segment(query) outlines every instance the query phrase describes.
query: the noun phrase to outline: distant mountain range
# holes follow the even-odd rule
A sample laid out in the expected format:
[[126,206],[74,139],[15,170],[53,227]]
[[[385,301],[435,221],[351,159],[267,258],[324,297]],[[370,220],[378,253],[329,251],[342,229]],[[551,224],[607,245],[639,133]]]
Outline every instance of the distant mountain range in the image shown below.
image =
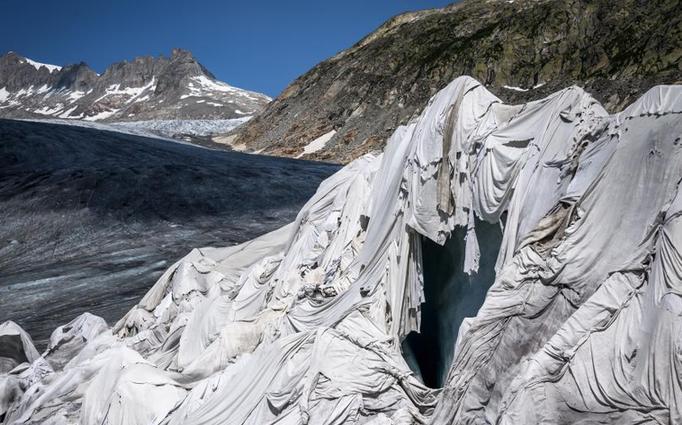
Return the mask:
[[353,46],[322,62],[294,81],[259,115],[236,130],[230,141],[246,150],[280,155],[346,162],[367,152],[381,149],[394,129],[419,114],[433,95],[458,76],[471,74],[505,102],[518,103],[541,98],[571,85],[583,86],[611,111],[620,110],[656,84],[682,83],[682,15],[679,1],[661,0],[466,0],[443,8],[407,13],[391,19]]
[[234,87],[218,80],[186,50],[174,49],[170,57],[139,57],[129,62],[125,61],[111,64],[101,76],[84,63],[61,67],[37,62],[13,52],[0,56],[0,117],[30,119],[73,119],[91,121],[116,122],[170,120],[217,120],[242,119],[261,111],[271,99],[266,95]]

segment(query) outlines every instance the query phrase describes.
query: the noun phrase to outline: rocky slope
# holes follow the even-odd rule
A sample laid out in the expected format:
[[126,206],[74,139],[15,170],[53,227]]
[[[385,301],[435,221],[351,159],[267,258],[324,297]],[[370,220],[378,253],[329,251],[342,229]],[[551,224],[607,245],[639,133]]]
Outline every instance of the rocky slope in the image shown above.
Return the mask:
[[127,121],[217,119],[234,119],[247,117],[263,109],[270,99],[265,95],[236,88],[218,80],[187,51],[174,48],[170,57],[139,57],[130,62],[125,61],[113,64],[100,76],[84,63],[62,67],[38,63],[12,52],[0,57],[0,118],[46,118],[77,119],[95,121]]
[[419,113],[432,95],[458,75],[471,75],[482,81],[500,98],[514,103],[540,97],[574,84],[583,87],[612,111],[619,110],[656,84],[673,83],[682,81],[682,9],[679,0],[657,0],[649,2],[634,0],[504,0],[469,0],[443,8],[404,14],[390,20],[352,47],[319,64],[291,84],[259,116],[237,130],[230,142],[248,149],[281,155],[306,157],[345,162],[366,152],[382,147],[393,130]]

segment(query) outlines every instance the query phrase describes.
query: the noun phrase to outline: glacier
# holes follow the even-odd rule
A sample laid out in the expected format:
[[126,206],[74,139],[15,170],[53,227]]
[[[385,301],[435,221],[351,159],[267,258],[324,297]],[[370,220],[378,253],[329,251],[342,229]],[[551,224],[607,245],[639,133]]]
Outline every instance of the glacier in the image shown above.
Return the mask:
[[383,153],[363,155],[323,182],[293,223],[239,246],[195,249],[167,270],[136,306],[111,328],[99,317],[86,314],[55,330],[45,353],[38,355],[27,333],[10,321],[0,328],[0,422],[28,424],[451,424],[682,423],[682,196],[679,185],[682,174],[682,86],[656,86],[619,114],[609,115],[594,98],[577,86],[523,105],[506,105],[473,78],[459,77],[434,96],[419,117],[394,131]]
[[41,119],[22,119],[20,121],[39,122],[89,128],[145,137],[164,139],[168,141],[181,142],[183,137],[202,137],[219,135],[228,133],[251,119],[251,115],[240,118],[224,119],[218,119],[168,120],[127,121],[107,122],[101,122],[95,121],[51,118]]

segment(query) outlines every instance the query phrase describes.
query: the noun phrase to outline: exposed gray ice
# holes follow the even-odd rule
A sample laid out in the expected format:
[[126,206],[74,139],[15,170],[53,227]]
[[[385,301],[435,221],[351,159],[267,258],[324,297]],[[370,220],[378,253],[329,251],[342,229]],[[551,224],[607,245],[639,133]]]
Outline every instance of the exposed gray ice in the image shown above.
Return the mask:
[[0,321],[13,320],[22,325],[42,347],[53,329],[86,311],[100,315],[113,323],[141,297],[165,269],[196,246],[236,244],[272,230],[292,220],[301,206],[315,191],[319,182],[340,167],[332,165],[217,151],[184,144],[85,128],[40,123],[0,120]]

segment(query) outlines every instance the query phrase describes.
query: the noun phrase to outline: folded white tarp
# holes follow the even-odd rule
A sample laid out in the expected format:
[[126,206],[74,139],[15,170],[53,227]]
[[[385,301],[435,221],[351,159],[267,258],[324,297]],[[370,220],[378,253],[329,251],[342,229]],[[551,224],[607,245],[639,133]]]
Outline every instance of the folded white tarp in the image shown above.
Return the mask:
[[[54,332],[48,350],[40,357],[23,331],[10,330],[18,343],[1,361],[9,366],[0,371],[0,414],[6,424],[328,424],[499,423],[503,424],[644,423],[682,423],[682,222],[682,195],[677,194],[682,172],[682,87],[655,87],[621,114],[610,116],[589,94],[574,86],[527,105],[505,105],[472,78],[461,77],[436,94],[419,117],[394,132],[383,154],[362,156],[325,181],[292,224],[236,247],[196,249],[168,270],[138,304],[109,331],[99,318],[87,314]],[[403,358],[400,343],[409,333],[420,329],[421,307],[424,302],[421,237],[443,244],[458,225],[466,229],[464,272],[477,273],[480,258],[475,217],[504,226],[496,269],[497,278],[478,314],[461,325],[445,387],[441,391],[425,387]]]

